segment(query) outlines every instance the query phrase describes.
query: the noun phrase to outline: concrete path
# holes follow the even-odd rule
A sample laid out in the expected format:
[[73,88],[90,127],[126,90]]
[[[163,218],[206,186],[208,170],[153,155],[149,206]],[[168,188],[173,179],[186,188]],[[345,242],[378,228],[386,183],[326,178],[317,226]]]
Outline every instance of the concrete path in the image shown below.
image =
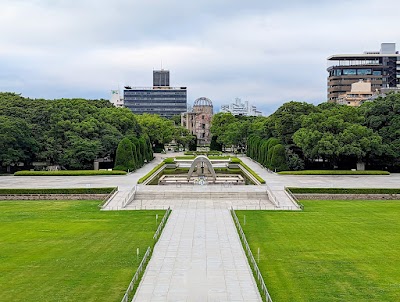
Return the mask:
[[204,207],[204,203],[195,202],[186,207],[173,210],[161,237],[158,242],[133,301],[185,301],[189,302],[219,301],[261,301],[260,296],[238,236],[232,219],[229,210],[213,208],[212,205]]

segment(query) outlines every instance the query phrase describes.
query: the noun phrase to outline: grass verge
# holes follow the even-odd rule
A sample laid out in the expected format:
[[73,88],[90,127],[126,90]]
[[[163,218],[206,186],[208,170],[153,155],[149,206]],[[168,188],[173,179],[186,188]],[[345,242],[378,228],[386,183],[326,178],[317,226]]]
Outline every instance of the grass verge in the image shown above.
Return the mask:
[[42,188],[38,189],[0,189],[0,195],[28,195],[41,194],[39,195],[48,194],[110,194],[116,187],[107,187],[105,188],[63,188],[53,189],[55,188],[47,189]]
[[261,184],[265,184],[265,180],[260,177],[260,176],[244,163],[238,158],[236,157],[232,157],[231,160],[232,164],[233,163],[239,164],[244,168],[258,180]]
[[389,175],[391,174],[387,171],[381,171],[371,170],[361,171],[341,170],[304,170],[300,171],[285,171],[277,172],[278,174],[285,175]]
[[290,187],[286,189],[288,189],[294,194],[400,194],[400,188],[300,188]]
[[125,175],[128,173],[124,171],[112,170],[113,171],[104,170],[62,170],[60,171],[19,171],[15,173],[14,172],[14,176],[84,176],[105,175]]
[[[2,261],[0,261],[0,285],[2,301],[120,301],[147,247],[154,245],[153,234],[157,228],[155,215],[159,214],[159,222],[166,211],[98,211],[98,201],[35,201],[26,206],[26,202],[0,202],[0,253]],[[140,256],[136,257],[136,248],[140,249]]]
[[140,184],[147,180],[150,176],[151,176],[159,169],[166,164],[165,160],[160,163],[144,176],[138,180],[138,184]]
[[[254,255],[260,250],[260,260],[258,264],[273,300],[280,301],[397,301],[399,296],[400,276],[400,265],[398,260],[400,256],[400,201],[330,201],[302,201],[305,205],[305,210],[300,212],[250,211],[236,211]],[[243,215],[246,215],[246,225],[243,224]]]

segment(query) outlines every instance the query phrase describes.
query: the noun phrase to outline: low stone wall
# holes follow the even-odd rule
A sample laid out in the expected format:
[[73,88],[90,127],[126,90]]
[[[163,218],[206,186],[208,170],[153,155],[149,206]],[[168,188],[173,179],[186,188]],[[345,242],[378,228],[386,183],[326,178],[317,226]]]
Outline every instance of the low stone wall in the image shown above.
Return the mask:
[[0,200],[103,200],[110,194],[23,194],[25,195],[19,194],[15,194],[11,195],[0,195]]
[[294,194],[295,197],[300,200],[302,199],[305,200],[400,200],[400,194]]

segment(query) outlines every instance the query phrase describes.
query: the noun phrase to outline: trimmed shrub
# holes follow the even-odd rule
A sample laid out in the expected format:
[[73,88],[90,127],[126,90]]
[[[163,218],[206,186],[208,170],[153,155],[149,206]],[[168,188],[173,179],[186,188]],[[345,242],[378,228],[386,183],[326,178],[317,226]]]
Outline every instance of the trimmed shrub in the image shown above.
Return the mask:
[[119,144],[116,152],[115,167],[121,167],[125,168],[122,170],[126,171],[130,170],[134,170],[135,166],[135,157],[133,153],[133,145],[130,139],[126,138],[123,138],[120,142]]
[[273,147],[272,147],[271,151],[272,155],[270,164],[271,168],[277,171],[287,170],[288,168],[286,162],[285,149],[283,145],[279,144],[278,144]]

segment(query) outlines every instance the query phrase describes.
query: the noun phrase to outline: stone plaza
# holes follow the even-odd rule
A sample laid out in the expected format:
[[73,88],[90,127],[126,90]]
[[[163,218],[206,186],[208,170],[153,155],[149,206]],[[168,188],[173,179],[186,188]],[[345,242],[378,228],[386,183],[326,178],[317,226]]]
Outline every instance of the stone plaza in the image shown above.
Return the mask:
[[[231,186],[227,185],[201,186],[150,186],[136,185],[138,179],[147,173],[164,159],[159,154],[153,161],[135,172],[125,176],[25,177],[5,176],[0,178],[0,188],[27,188],[118,187],[118,192],[106,206],[104,210],[164,209],[171,207],[172,211],[165,228],[156,246],[133,301],[262,301],[230,213],[228,209],[261,209],[274,210],[278,209],[299,210],[285,194],[284,187],[367,188],[398,188],[400,183],[400,175],[394,174],[387,176],[287,176],[272,173],[246,157],[241,158],[244,163],[266,180],[266,184],[258,186]],[[134,191],[134,197],[128,204],[124,203],[130,195]],[[271,191],[279,203],[270,201]]]

